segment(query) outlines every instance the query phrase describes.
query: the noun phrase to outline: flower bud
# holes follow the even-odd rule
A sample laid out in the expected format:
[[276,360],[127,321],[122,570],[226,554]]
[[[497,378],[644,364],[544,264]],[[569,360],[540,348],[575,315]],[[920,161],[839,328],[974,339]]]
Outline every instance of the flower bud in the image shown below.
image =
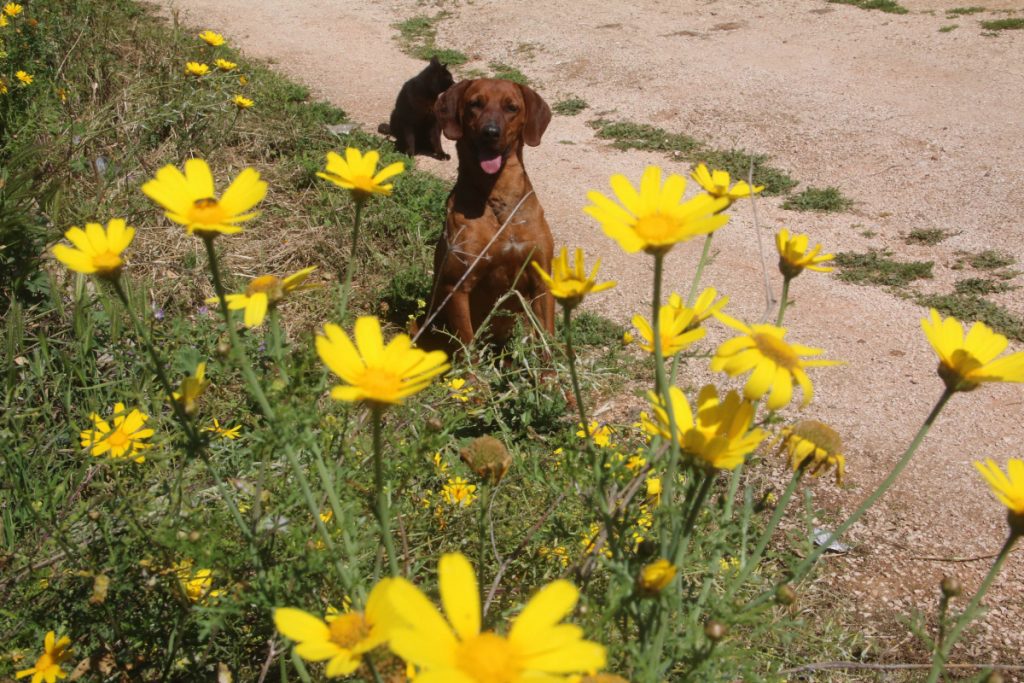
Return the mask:
[[644,566],[637,578],[636,587],[639,594],[645,597],[653,597],[659,593],[672,582],[676,575],[678,569],[666,559],[661,558]]
[[948,599],[955,597],[959,597],[962,593],[962,586],[960,582],[956,577],[948,576],[944,576],[941,582],[940,586],[943,596]]
[[713,642],[718,642],[726,636],[728,630],[726,626],[717,620],[709,620],[705,625],[704,632],[706,637]]
[[789,584],[781,584],[776,590],[775,594],[776,600],[779,604],[788,606],[794,604],[797,599],[797,594]]
[[482,436],[472,441],[467,447],[460,450],[460,457],[467,466],[482,479],[492,485],[496,485],[504,476],[512,463],[512,459],[503,443],[494,437],[488,436]]
[[427,428],[431,431],[436,433],[442,431],[444,427],[443,423],[439,419],[435,417],[427,418],[426,424]]

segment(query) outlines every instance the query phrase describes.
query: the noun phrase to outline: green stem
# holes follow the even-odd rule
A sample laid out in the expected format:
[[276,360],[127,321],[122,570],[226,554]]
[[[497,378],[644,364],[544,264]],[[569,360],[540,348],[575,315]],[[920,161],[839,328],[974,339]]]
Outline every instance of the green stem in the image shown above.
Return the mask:
[[705,266],[707,262],[714,233],[708,233],[706,236],[701,257],[698,263],[688,295],[686,306],[691,308],[696,298],[702,275]]
[[799,468],[794,473],[781,498],[778,502],[771,518],[760,536],[752,554],[746,560],[742,569],[721,601],[727,605],[735,593],[749,577],[757,567],[764,552],[784,514],[791,498],[803,476],[805,469]]
[[481,604],[486,603],[486,581],[484,577],[484,569],[486,565],[487,530],[491,488],[486,480],[480,480],[480,509],[478,521],[478,546],[477,569],[478,582]]
[[284,345],[284,339],[283,330],[279,313],[276,306],[271,306],[270,311],[271,353],[282,379],[286,384],[289,383],[289,375],[285,366]]
[[380,528],[383,543],[388,557],[390,572],[393,577],[400,576],[398,560],[395,550],[389,526],[390,522],[390,505],[388,492],[385,487],[383,465],[382,442],[382,408],[374,406],[372,410],[373,434],[374,469],[376,492],[376,514]]
[[262,413],[269,420],[274,420],[274,413],[252,368],[245,354],[230,316],[227,304],[225,292],[220,275],[218,261],[214,245],[214,235],[204,234],[203,239],[206,249],[212,279],[230,340],[232,357],[243,377],[250,393],[259,405]]
[[[838,539],[858,521],[864,513],[874,505],[887,491],[906,467],[940,413],[954,392],[946,388],[940,397],[903,455],[888,475],[878,486],[839,527],[830,534],[828,538],[809,554],[793,571],[790,581],[798,581],[809,571],[820,557]],[[774,589],[761,595],[746,606],[748,610],[762,604],[774,594]]]
[[355,203],[355,210],[349,257],[346,265],[341,296],[341,300],[339,304],[339,322],[343,322],[348,309],[349,300],[351,291],[351,284],[356,262],[356,254],[362,210],[365,200],[356,198]]
[[789,301],[788,302],[789,289],[792,278],[790,277],[784,277],[779,308],[775,325],[781,327],[783,322],[784,317]]
[[231,488],[225,484],[225,480],[221,475],[205,448],[195,426],[185,413],[181,404],[173,398],[174,390],[167,376],[164,364],[157,351],[151,337],[146,332],[141,322],[137,316],[119,279],[114,279],[113,284],[114,289],[125,308],[136,332],[147,350],[162,388],[176,418],[186,434],[188,441],[188,455],[199,456],[209,471],[228,507],[236,524],[247,539],[251,540],[253,536],[251,531],[245,523]]
[[673,539],[672,555],[674,559],[673,563],[678,567],[682,567],[682,563],[688,552],[692,531],[700,511],[714,483],[716,477],[714,472],[703,472],[703,479],[690,507],[681,533],[677,539]]
[[955,624],[933,658],[932,668],[929,675],[928,683],[935,683],[939,679],[951,650],[963,631],[975,617],[975,613],[982,599],[1001,569],[1019,535],[1011,532],[980,586],[970,602],[958,618]]

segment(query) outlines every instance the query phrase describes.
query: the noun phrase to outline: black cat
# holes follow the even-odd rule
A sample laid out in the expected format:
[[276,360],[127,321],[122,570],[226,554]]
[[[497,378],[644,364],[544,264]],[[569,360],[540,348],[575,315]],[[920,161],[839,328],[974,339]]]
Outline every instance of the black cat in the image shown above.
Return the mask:
[[441,129],[434,111],[434,103],[438,96],[455,83],[449,69],[434,56],[428,66],[402,86],[390,117],[390,123],[381,123],[378,129],[380,133],[394,136],[396,149],[408,155],[423,154],[447,161],[451,157],[443,151],[441,143]]

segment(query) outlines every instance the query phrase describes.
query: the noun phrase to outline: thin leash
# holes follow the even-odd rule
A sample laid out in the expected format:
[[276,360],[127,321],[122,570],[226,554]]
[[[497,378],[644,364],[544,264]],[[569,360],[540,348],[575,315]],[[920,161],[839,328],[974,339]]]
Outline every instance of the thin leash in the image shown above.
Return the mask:
[[[438,306],[433,306],[439,281],[435,272],[435,281],[431,296],[432,312],[425,320],[423,324],[411,340],[414,344],[448,303],[453,295],[458,290],[469,275],[487,253],[513,219],[524,202],[535,192],[531,189],[520,199],[502,225],[468,267],[457,283]],[[445,259],[453,248],[445,239],[446,251]]]

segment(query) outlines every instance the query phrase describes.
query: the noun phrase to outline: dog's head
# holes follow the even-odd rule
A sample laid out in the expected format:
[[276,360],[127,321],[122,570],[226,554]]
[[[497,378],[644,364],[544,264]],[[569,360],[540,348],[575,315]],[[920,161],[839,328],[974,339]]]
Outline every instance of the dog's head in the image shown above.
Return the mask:
[[496,174],[502,169],[505,159],[523,143],[532,146],[538,146],[551,118],[551,111],[545,101],[531,88],[505,80],[488,79],[462,80],[439,96],[435,105],[435,111],[445,136],[451,140],[468,142],[476,152],[481,169],[488,174]]

